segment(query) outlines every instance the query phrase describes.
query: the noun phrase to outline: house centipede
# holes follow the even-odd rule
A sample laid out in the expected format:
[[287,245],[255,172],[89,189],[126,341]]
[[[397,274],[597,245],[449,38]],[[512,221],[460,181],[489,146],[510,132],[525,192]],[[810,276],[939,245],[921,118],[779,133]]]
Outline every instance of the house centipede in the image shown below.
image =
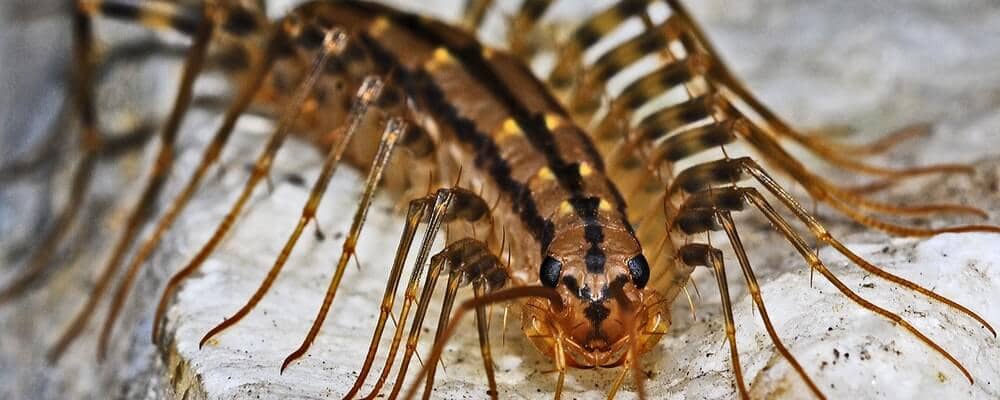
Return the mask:
[[[711,269],[720,291],[734,382],[739,397],[750,398],[738,355],[722,250],[706,239],[711,231],[725,234],[773,344],[818,399],[826,396],[783,343],[771,324],[733,214],[750,210],[767,220],[812,269],[853,302],[895,323],[944,359],[971,382],[974,374],[943,347],[899,315],[865,300],[833,274],[785,215],[803,224],[816,241],[828,245],[866,272],[951,308],[996,335],[991,325],[975,312],[927,288],[874,266],[840,242],[772,176],[787,175],[814,199],[861,225],[902,236],[1000,231],[993,225],[967,225],[930,229],[888,222],[874,214],[911,216],[948,213],[984,216],[982,210],[958,204],[895,205],[870,199],[862,190],[838,185],[811,171],[785,148],[789,140],[841,169],[883,178],[878,188],[918,175],[968,173],[968,166],[947,164],[904,169],[877,167],[847,154],[876,154],[913,135],[908,130],[871,145],[849,146],[799,132],[766,107],[728,68],[698,23],[678,0],[625,0],[587,18],[557,47],[555,64],[541,80],[525,64],[547,46],[537,27],[552,1],[526,0],[512,17],[507,51],[484,46],[472,34],[491,8],[491,1],[469,1],[459,27],[368,2],[307,2],[272,22],[253,1],[221,0],[189,5],[167,1],[79,0],[74,10],[74,105],[80,121],[80,159],[74,168],[69,204],[80,204],[87,195],[89,179],[102,157],[137,147],[138,139],[115,141],[102,137],[93,100],[93,17],[117,18],[190,36],[174,106],[159,130],[160,150],[92,291],[49,355],[56,361],[86,325],[107,293],[112,297],[98,343],[97,356],[106,354],[114,324],[146,259],[201,185],[226,145],[238,118],[252,109],[277,121],[233,206],[204,246],[167,282],[152,327],[153,342],[162,340],[164,314],[176,291],[203,264],[237,222],[254,190],[267,181],[276,154],[292,136],[315,144],[326,157],[296,227],[261,284],[244,306],[204,335],[202,345],[240,323],[268,293],[315,214],[338,166],[346,161],[368,173],[364,189],[320,310],[301,344],[280,366],[282,372],[307,353],[320,331],[350,263],[374,194],[382,186],[406,203],[405,226],[387,282],[379,318],[358,379],[345,398],[359,396],[368,378],[376,379],[365,398],[377,397],[385,387],[389,397],[431,396],[438,358],[463,315],[474,312],[484,369],[493,399],[498,397],[489,333],[490,305],[517,300],[525,336],[558,371],[553,396],[559,398],[570,369],[618,368],[607,397],[613,398],[630,376],[640,398],[647,397],[639,359],[654,348],[670,327],[669,305],[683,292],[695,267]],[[192,103],[196,79],[208,68],[225,68],[237,90],[197,169],[163,214],[154,220],[151,208],[170,173],[181,122]],[[19,276],[0,291],[0,302],[12,302],[52,266],[50,258],[76,217],[77,207],[59,211],[56,222]],[[447,286],[432,348],[412,385],[405,382],[440,274],[447,273]],[[376,377],[371,374],[411,249],[420,227],[424,227],[384,365]],[[639,21],[646,29],[586,63],[585,52],[629,21]],[[652,54],[659,64],[613,92],[608,82]],[[686,93],[686,99],[666,105],[653,104],[656,97],[674,89]],[[718,158],[675,170],[676,163],[717,150]],[[726,145],[747,145],[758,158],[728,156]],[[657,21],[649,10],[655,3],[670,10],[669,16]],[[432,255],[432,245],[443,228],[446,246]],[[404,176],[385,176],[394,167],[420,170]],[[403,342],[405,347],[395,378],[389,376]],[[153,223],[152,234],[135,241],[144,225]],[[458,302],[458,294],[470,285],[472,298]]]

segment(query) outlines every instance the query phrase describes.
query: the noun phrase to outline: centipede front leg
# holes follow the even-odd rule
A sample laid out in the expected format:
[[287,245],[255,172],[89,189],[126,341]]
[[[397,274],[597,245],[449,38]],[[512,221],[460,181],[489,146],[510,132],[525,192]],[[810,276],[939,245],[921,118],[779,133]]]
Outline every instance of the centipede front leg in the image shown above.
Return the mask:
[[[0,292],[0,305],[10,307],[59,274],[59,251],[71,242],[100,170],[145,147],[156,147],[141,171],[133,204],[116,204],[121,221],[103,258],[92,263],[94,279],[72,317],[47,345],[47,361],[56,364],[80,337],[95,337],[96,368],[113,368],[121,358],[107,356],[137,334],[149,339],[167,367],[176,396],[187,397],[217,376],[212,357],[238,352],[237,361],[265,372],[230,375],[222,398],[251,394],[263,375],[269,397],[312,396],[373,399],[445,396],[559,398],[582,396],[656,398],[687,391],[714,398],[893,396],[829,374],[827,361],[817,362],[804,327],[790,328],[788,303],[765,274],[759,254],[783,254],[799,263],[813,293],[831,292],[838,303],[808,303],[806,321],[862,315],[892,327],[868,336],[853,360],[833,346],[834,362],[853,363],[862,371],[875,343],[926,357],[919,368],[920,383],[981,397],[997,394],[988,382],[997,376],[962,347],[996,344],[996,306],[974,281],[957,293],[948,285],[872,261],[873,254],[841,239],[841,226],[924,240],[910,243],[918,250],[955,236],[974,243],[995,241],[1000,228],[988,220],[994,210],[957,202],[880,200],[880,192],[912,188],[924,182],[980,179],[974,165],[946,162],[897,168],[878,162],[879,156],[928,136],[935,126],[919,122],[866,143],[843,143],[824,130],[808,131],[773,109],[739,77],[693,13],[680,0],[621,0],[568,24],[552,15],[559,1],[527,0],[506,5],[487,0],[465,1],[453,22],[364,1],[305,1],[279,8],[264,1],[73,0],[67,3],[72,25],[71,113],[78,129],[58,133],[74,142],[63,204]],[[133,24],[182,38],[183,52],[150,47],[178,58],[176,93],[158,126],[122,136],[106,133],[97,93],[106,71],[137,57],[135,50],[105,51],[96,26],[106,19]],[[0,183],[26,179],[59,149],[55,137],[34,156],[1,164]],[[215,110],[219,125],[200,129],[193,163],[179,167],[187,119]],[[123,329],[123,313],[135,297],[157,299],[139,329]],[[508,27],[500,45],[488,46],[479,36],[491,19]],[[152,297],[135,287],[158,269],[168,271]],[[908,302],[930,303],[945,322],[936,325]],[[237,127],[256,117],[268,125],[255,139]],[[198,98],[213,78],[226,86],[224,93]],[[286,183],[280,179],[294,161],[309,164]],[[837,324],[822,339],[854,340]],[[830,178],[836,174],[868,177],[863,185]],[[898,291],[906,300],[880,298],[874,288]],[[968,264],[988,282],[995,267]],[[699,323],[696,306],[705,302],[716,304]],[[227,171],[230,156],[247,167]],[[808,156],[826,165],[823,170],[801,160]],[[926,222],[946,215],[948,224]]]

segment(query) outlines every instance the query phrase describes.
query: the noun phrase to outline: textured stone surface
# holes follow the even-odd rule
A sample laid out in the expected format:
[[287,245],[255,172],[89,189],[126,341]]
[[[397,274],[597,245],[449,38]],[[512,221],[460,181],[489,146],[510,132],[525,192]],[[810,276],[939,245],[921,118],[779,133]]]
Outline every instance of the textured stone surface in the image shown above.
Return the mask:
[[[261,187],[237,227],[198,275],[180,292],[168,318],[172,344],[161,350],[149,345],[150,312],[165,276],[188,261],[232,202],[246,175],[245,166],[268,131],[268,121],[248,117],[224,159],[225,169],[210,180],[151,261],[118,328],[112,354],[104,365],[94,366],[94,326],[58,366],[47,367],[41,357],[82,300],[125,212],[119,210],[83,223],[75,242],[81,249],[44,289],[0,311],[0,398],[173,398],[336,398],[353,381],[377,313],[389,254],[398,239],[401,218],[389,212],[396,200],[384,197],[376,201],[360,246],[361,271],[351,268],[324,329],[308,356],[279,376],[279,363],[303,338],[324,292],[362,179],[353,169],[340,169],[318,214],[327,240],[305,235],[274,289],[248,318],[199,351],[196,344],[206,330],[236,310],[253,292],[293,227],[308,190],[286,178],[293,171],[312,183],[321,158],[305,145],[290,142],[278,158],[273,191]],[[726,58],[767,103],[803,129],[845,125],[859,132],[844,139],[858,141],[915,122],[934,122],[934,133],[875,161],[902,166],[945,161],[974,162],[976,176],[920,179],[884,196],[899,202],[956,200],[987,208],[994,223],[1000,220],[1000,160],[996,149],[1000,139],[1000,47],[991,39],[1000,36],[1000,8],[990,1],[816,1],[807,3],[788,1],[707,2],[691,4]],[[774,324],[789,348],[830,398],[997,398],[1000,394],[999,343],[971,320],[937,304],[861,273],[827,248],[820,252],[833,271],[863,296],[901,314],[963,361],[977,380],[970,386],[955,368],[917,342],[913,336],[849,302],[817,274],[811,286],[807,266],[787,247],[769,245],[780,240],[759,217],[741,222]],[[858,254],[962,303],[1000,326],[1000,258],[997,234],[945,235],[926,240],[896,239],[861,229],[822,209],[825,222]],[[709,275],[698,273],[697,318],[693,320],[683,298],[675,305],[673,333],[645,359],[644,369],[652,372],[649,392],[670,399],[732,398],[734,394],[717,293]],[[804,398],[800,381],[774,351],[744,291],[734,259],[728,259],[743,369],[757,396]],[[7,41],[27,37],[52,40],[26,53],[2,52],[0,64],[5,91],[0,104],[25,105],[11,98],[58,90],[59,84],[22,71],[31,54],[50,62],[62,51],[41,52],[65,37],[54,11],[19,19],[22,8],[8,7],[3,21],[18,19],[21,24],[3,24],[4,49],[20,49]],[[507,333],[506,345],[495,350],[502,398],[550,398],[555,382],[551,364],[530,348],[514,322]],[[0,187],[0,247],[6,265],[0,272],[3,283],[20,267],[18,248],[48,203],[45,179]],[[449,347],[436,395],[441,398],[482,398],[486,392],[475,336],[465,331]],[[110,101],[109,110],[139,101],[163,111],[174,82],[141,77],[170,76],[176,63],[153,63],[128,71],[134,84],[113,90],[139,99]],[[201,143],[219,117],[198,112],[185,123],[182,155],[165,193],[172,196],[196,162]],[[131,204],[140,170],[149,157],[130,160],[126,169],[103,168],[95,203],[106,208],[124,186],[124,204]],[[600,399],[613,378],[613,371],[574,371],[567,380],[567,398]],[[32,122],[25,112],[4,114],[2,161],[13,160],[12,150],[30,142],[17,133]],[[56,110],[59,101],[35,97],[45,105],[27,109]],[[57,186],[54,203],[66,196]],[[52,180],[65,183],[65,172]]]

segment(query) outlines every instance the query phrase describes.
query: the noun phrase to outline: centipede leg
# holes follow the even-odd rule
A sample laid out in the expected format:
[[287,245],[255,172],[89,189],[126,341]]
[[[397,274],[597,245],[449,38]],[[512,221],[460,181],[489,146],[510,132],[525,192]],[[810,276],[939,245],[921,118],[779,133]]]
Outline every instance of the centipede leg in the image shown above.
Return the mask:
[[730,295],[724,266],[721,259],[721,255],[714,252],[709,252],[708,256],[711,260],[711,267],[714,271],[721,298],[724,317],[725,319],[725,333],[730,349],[730,357],[735,378],[738,390],[742,399],[749,399],[748,390],[744,381],[736,339],[736,331],[732,309]]
[[[817,239],[830,245],[840,253],[867,272],[921,294],[929,298],[940,302],[972,318],[981,324],[993,335],[997,336],[995,329],[984,318],[965,307],[945,297],[908,280],[890,273],[874,265],[851,251],[831,234],[786,191],[782,188],[764,171],[750,161],[744,163],[750,172],[763,187],[770,192],[807,226]],[[746,194],[751,202],[759,206],[766,204],[766,200],[757,192],[748,190]]]
[[753,188],[743,188],[739,190],[781,233],[792,245],[808,263],[810,267],[820,273],[844,295],[857,304],[893,322],[909,332],[952,364],[972,383],[974,378],[961,362],[899,315],[874,304],[863,298],[838,279],[825,265],[815,252],[775,209]]
[[[736,255],[744,276],[750,294],[773,344],[778,351],[789,363],[796,372],[803,380],[816,397],[822,399],[826,398],[796,359],[785,347],[772,324],[767,312],[759,286],[743,244],[737,231],[730,212],[720,210],[717,214],[730,242],[730,244]],[[722,263],[721,254],[713,253],[712,262]]]
[[103,139],[98,131],[98,124],[94,105],[93,76],[94,65],[92,61],[94,41],[92,23],[90,17],[79,9],[74,9],[73,18],[73,53],[75,64],[73,70],[72,82],[74,106],[82,124],[80,134],[80,147],[83,153],[74,168],[69,200],[58,213],[54,225],[34,251],[25,270],[12,282],[0,290],[0,304],[6,303],[25,291],[36,279],[45,273],[51,258],[57,251],[60,244],[75,222],[81,205],[86,201],[97,160],[98,153],[103,146]]
[[428,197],[411,201],[409,207],[406,218],[406,222],[389,276],[381,305],[379,318],[363,365],[353,386],[343,398],[350,399],[354,397],[363,385],[370,371],[375,359],[386,323],[391,314],[393,305],[398,289],[403,267],[412,245],[419,224],[425,221],[428,212],[433,206],[435,197]]
[[362,200],[359,205],[336,268],[320,308],[306,337],[301,345],[283,361],[281,368],[282,372],[290,363],[304,355],[318,334],[325,320],[338,289],[349,259],[354,255],[355,247],[376,188],[381,180],[384,171],[396,143],[405,128],[405,124],[397,119],[391,119],[387,125],[374,163],[369,174]]
[[[433,212],[430,216],[426,230],[404,296],[404,301],[400,312],[399,323],[396,327],[385,363],[379,377],[370,393],[363,398],[370,399],[377,397],[390,372],[403,335],[403,324],[407,319],[412,305],[417,299],[417,292],[419,284],[419,280],[424,265],[430,255],[430,250],[434,240],[444,222],[446,214],[452,203],[454,196],[451,190],[443,189],[438,191],[434,198]],[[359,380],[364,379],[360,375]]]
[[[721,82],[741,100],[748,104],[755,112],[763,118],[767,125],[773,128],[776,135],[790,138],[831,164],[847,170],[874,175],[896,178],[900,178],[939,173],[970,173],[972,169],[968,165],[945,164],[898,170],[874,166],[854,159],[846,155],[851,153],[837,150],[825,142],[805,135],[792,128],[758,99],[752,93],[728,68],[722,61],[717,50],[680,0],[667,0],[666,2],[673,12],[683,20],[696,41],[716,62],[709,73]],[[876,147],[891,147],[891,143],[898,143],[904,138],[914,135],[905,132],[880,143],[875,143]]]
[[[444,265],[450,266],[448,283],[441,310],[435,335],[435,342],[441,339],[441,335],[446,331],[454,302],[459,288],[463,281],[472,281],[473,285],[474,298],[482,298],[491,290],[504,285],[508,275],[498,258],[489,251],[483,243],[469,237],[453,242],[431,259],[432,269],[428,275],[428,280],[425,286],[407,345],[407,354],[405,355],[390,398],[396,398],[403,386],[410,355],[415,351],[421,328],[423,315],[426,311],[426,305],[434,291],[434,281],[440,271],[434,271],[434,267],[440,268]],[[481,352],[489,386],[488,395],[494,400],[498,398],[495,376],[488,335],[486,305],[482,304],[475,307],[477,328]],[[428,371],[425,381],[423,399],[428,400],[432,392],[436,368],[432,368]]]
[[866,209],[888,214],[905,215],[922,215],[947,212],[952,213],[970,214],[982,217],[986,216],[985,212],[975,207],[953,204],[931,204],[903,206],[873,201],[851,192],[837,187],[824,179],[810,172],[776,142],[759,129],[751,125],[747,129],[737,131],[740,135],[747,139],[751,144],[760,150],[765,159],[775,163],[792,176],[822,202],[829,198],[830,202],[845,203]]
[[[270,38],[262,60],[251,68],[247,81],[242,84],[235,100],[226,110],[221,126],[217,130],[208,146],[203,152],[199,163],[183,188],[169,203],[168,209],[158,221],[152,233],[142,244],[134,256],[128,268],[130,270],[139,268],[152,253],[163,236],[186,206],[197,190],[208,169],[218,160],[230,137],[240,116],[244,113],[272,68],[278,44],[284,40],[279,33]],[[166,309],[166,302],[175,288],[188,274],[176,274],[169,281],[158,305],[153,322],[152,339],[154,343],[158,342],[159,328]]]
[[[489,337],[489,328],[488,323],[491,312],[487,311],[484,305],[476,306],[476,317],[477,329],[482,359],[487,378],[490,398],[496,400],[498,393],[495,375],[495,371]],[[441,317],[438,328],[436,332],[442,332],[447,326],[446,322],[450,314],[450,310],[453,302],[453,297],[447,305],[448,313],[442,309]],[[473,282],[475,298],[481,297],[485,295],[486,291],[484,284],[479,281]],[[429,397],[433,383],[433,374],[429,374],[425,388],[425,398]]]
[[[132,211],[109,259],[102,270],[97,281],[91,292],[87,301],[70,326],[75,329],[65,332],[50,355],[52,359],[57,359],[62,352],[78,335],[82,327],[92,314],[93,309],[110,283],[133,239],[151,214],[153,206],[173,166],[174,146],[181,121],[187,110],[191,100],[194,83],[202,68],[208,45],[214,31],[214,24],[207,18],[201,22],[195,35],[192,47],[183,67],[181,80],[173,107],[161,133],[161,146],[150,176],[137,203],[133,206]],[[104,359],[111,329],[127,293],[123,290],[119,290],[112,303],[99,339],[97,356],[99,360]],[[123,289],[129,287],[136,274],[134,270],[129,272],[120,284]]]
[[[431,258],[431,266],[428,271],[422,292],[420,296],[407,339],[403,357],[391,392],[387,398],[396,399],[404,384],[408,368],[416,349],[422,329],[424,319],[439,276],[446,262],[446,256],[439,255]],[[449,303],[453,302],[458,289],[459,278],[458,274],[449,273],[448,287],[445,297],[445,302],[442,308],[442,318],[447,319],[445,312],[450,311]],[[429,372],[427,386],[433,386],[433,372]],[[425,393],[425,398],[429,398],[429,393]]]
[[[450,339],[461,320],[469,311],[473,311],[476,307],[499,303],[517,299],[530,298],[536,298],[547,299],[550,303],[554,312],[561,312],[564,306],[558,294],[543,286],[521,286],[495,291],[482,296],[469,299],[461,303],[454,313],[449,322],[446,329],[439,331],[439,337],[435,342],[431,352],[416,378],[415,382],[409,388],[402,398],[406,400],[412,399],[416,393],[418,383],[426,377],[431,368],[435,368],[442,354],[445,345]],[[562,340],[557,340],[556,352],[557,356],[563,356],[557,358],[557,365],[562,359],[562,367],[560,371],[560,377],[557,383],[556,398],[558,399],[561,394],[565,375],[565,361],[562,349]]]
[[[353,136],[360,131],[369,108],[381,92],[383,84],[378,78],[368,78],[361,86],[348,118],[346,129],[336,145],[331,148],[324,162],[320,176],[314,184],[309,199],[295,228],[272,267],[258,288],[246,304],[233,315],[207,332],[200,341],[200,347],[218,333],[237,323],[250,312],[268,291],[285,264],[306,225],[313,220],[320,201],[335,171]],[[334,43],[331,31],[324,40],[324,47],[315,68],[311,74],[310,88],[325,66],[327,58],[344,45]],[[397,120],[387,125],[383,142],[387,149],[386,154],[379,155],[387,158],[395,143],[400,125]],[[351,234],[345,242],[345,251],[352,245],[361,226],[352,227]],[[366,212],[368,203],[363,203],[355,219],[355,225],[359,225],[358,216]],[[377,176],[370,174],[368,184],[372,186],[372,180],[380,178],[381,174],[379,169]],[[346,259],[342,255],[341,262],[337,265],[340,272],[346,264]],[[366,192],[374,188],[366,187]]]
[[303,104],[308,96],[323,70],[325,64],[331,55],[339,53],[343,49],[346,35],[339,31],[330,31],[326,36],[322,50],[317,55],[313,66],[307,77],[302,80],[273,134],[269,138],[265,147],[256,161],[252,172],[239,196],[227,214],[219,224],[211,237],[188,264],[171,278],[161,297],[158,313],[164,311],[166,299],[181,281],[194,272],[205,261],[236,221],[237,217],[245,205],[257,184],[268,174],[276,153],[280,149],[301,109]]
[[14,299],[23,293],[39,278],[45,273],[62,240],[72,227],[80,209],[79,205],[84,202],[90,185],[91,179],[97,160],[93,154],[86,154],[76,165],[68,202],[59,212],[54,224],[46,234],[29,260],[27,268],[18,275],[15,279],[0,290],[0,306]]
[[493,3],[493,0],[467,0],[464,7],[461,25],[466,29],[473,32],[481,26],[487,12]]

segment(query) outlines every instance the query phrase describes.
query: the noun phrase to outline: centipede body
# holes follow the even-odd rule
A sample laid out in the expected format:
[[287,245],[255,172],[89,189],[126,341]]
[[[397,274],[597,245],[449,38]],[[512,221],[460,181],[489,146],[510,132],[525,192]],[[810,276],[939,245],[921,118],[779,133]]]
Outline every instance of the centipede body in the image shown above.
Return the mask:
[[279,240],[280,240],[280,239],[279,238]]

